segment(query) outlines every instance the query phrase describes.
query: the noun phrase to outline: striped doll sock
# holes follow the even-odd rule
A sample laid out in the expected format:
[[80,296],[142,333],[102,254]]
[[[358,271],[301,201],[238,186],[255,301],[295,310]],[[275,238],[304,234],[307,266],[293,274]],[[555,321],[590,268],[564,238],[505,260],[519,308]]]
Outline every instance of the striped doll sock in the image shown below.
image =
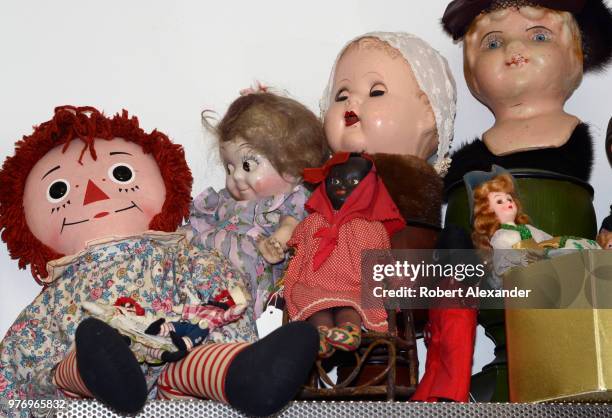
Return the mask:
[[58,364],[55,369],[55,373],[53,377],[53,383],[67,396],[71,398],[92,398],[93,396],[87,388],[82,380],[78,370],[76,358],[76,352],[73,348],[69,353],[66,358],[59,363]]
[[168,364],[158,380],[158,397],[162,399],[174,399],[207,398],[227,403],[248,415],[267,416],[277,412],[293,398],[307,378],[316,358],[319,340],[319,334],[313,326],[305,322],[293,322],[279,328],[263,339],[253,344],[245,343],[207,344],[198,346],[191,351],[187,357],[175,363]]
[[238,353],[251,344],[247,343],[228,343],[226,344],[206,344],[196,347],[183,359],[175,363],[168,364],[158,380],[158,398],[163,399],[183,399],[192,397],[209,399],[228,403],[225,391],[225,382],[229,366]]

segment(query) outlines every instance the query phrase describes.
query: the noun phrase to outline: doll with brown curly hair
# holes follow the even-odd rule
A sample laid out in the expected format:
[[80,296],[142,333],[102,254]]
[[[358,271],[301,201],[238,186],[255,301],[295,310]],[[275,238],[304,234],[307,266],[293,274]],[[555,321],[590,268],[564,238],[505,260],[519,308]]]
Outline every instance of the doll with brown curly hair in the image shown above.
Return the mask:
[[300,103],[290,98],[268,92],[267,88],[261,86],[256,90],[242,91],[243,95],[235,100],[217,126],[212,129],[218,138],[219,153],[226,171],[226,188],[216,191],[211,186],[195,197],[192,207],[189,222],[194,233],[194,242],[210,249],[217,249],[231,261],[247,278],[254,303],[254,312],[256,317],[260,316],[273,286],[281,277],[285,269],[287,244],[295,227],[306,215],[304,208],[309,193],[301,183],[302,169],[320,165],[326,157],[326,142],[322,124],[313,113]]

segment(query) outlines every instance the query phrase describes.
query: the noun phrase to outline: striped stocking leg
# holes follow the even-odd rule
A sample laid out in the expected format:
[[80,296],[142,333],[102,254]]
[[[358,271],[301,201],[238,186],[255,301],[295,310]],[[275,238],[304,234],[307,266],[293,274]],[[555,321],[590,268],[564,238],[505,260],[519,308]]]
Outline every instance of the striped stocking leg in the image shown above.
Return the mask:
[[76,357],[76,352],[73,348],[69,353],[66,358],[59,363],[56,367],[54,376],[53,377],[53,382],[67,397],[74,398],[81,398],[83,397],[90,398],[94,397],[86,387],[78,371]]
[[249,345],[249,343],[230,343],[226,344],[206,344],[196,347],[183,359],[175,363],[169,363],[158,380],[158,399],[183,399],[193,397],[210,399],[227,403],[227,398],[225,392],[225,381],[229,367],[236,355]]
[[304,322],[292,322],[276,330],[265,338],[253,344],[245,343],[207,344],[196,347],[183,359],[167,366],[158,380],[158,397],[165,399],[182,399],[192,397],[212,399],[227,403],[249,415],[262,416],[270,415],[278,411],[292,399],[306,380],[317,355],[319,339],[319,334],[313,326]]

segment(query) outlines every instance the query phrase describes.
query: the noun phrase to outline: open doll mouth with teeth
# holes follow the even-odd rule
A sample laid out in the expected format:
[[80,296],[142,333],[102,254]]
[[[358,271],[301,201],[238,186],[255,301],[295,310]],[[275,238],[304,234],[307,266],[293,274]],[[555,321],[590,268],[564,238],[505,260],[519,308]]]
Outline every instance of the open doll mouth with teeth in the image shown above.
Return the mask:
[[359,122],[360,120],[356,113],[352,111],[346,111],[344,115],[345,123],[345,127],[349,127]]
[[516,55],[513,55],[510,61],[506,62],[506,65],[512,68],[522,67],[525,64],[529,63],[529,59],[525,58],[523,55],[519,54],[514,54]]

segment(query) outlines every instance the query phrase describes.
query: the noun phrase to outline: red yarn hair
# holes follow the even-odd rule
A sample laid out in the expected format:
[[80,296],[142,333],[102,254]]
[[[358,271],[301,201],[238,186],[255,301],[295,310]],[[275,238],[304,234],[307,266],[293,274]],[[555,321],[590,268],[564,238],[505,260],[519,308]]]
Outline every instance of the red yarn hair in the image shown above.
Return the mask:
[[496,231],[500,228],[501,224],[492,208],[489,207],[488,193],[497,192],[507,193],[511,195],[517,207],[517,215],[515,219],[515,224],[526,224],[530,223],[529,217],[522,212],[522,207],[517,195],[512,177],[508,174],[502,174],[482,184],[474,189],[474,207],[473,211],[474,215],[472,238],[474,244],[477,249],[491,249],[490,239]]
[[170,232],[174,232],[188,214],[191,197],[192,176],[186,162],[182,146],[172,143],[166,135],[156,130],[149,133],[140,128],[138,120],[135,116],[129,117],[126,109],[110,118],[92,107],[61,106],[56,108],[52,119],[34,128],[34,132],[16,143],[14,156],[7,157],[0,171],[0,224],[1,238],[7,245],[11,257],[18,260],[19,268],[24,269],[27,265],[31,265],[31,272],[38,283],[42,284],[40,279],[48,276],[46,263],[63,256],[38,240],[32,233],[27,225],[23,204],[23,198],[26,180],[33,166],[48,152],[59,145],[64,145],[62,152],[66,150],[71,142],[76,139],[82,141],[83,146],[79,159],[79,163],[87,150],[93,159],[97,159],[94,141],[121,138],[141,146],[145,154],[151,154],[158,164],[166,189],[166,198],[160,213],[154,216],[149,225],[149,229]]

